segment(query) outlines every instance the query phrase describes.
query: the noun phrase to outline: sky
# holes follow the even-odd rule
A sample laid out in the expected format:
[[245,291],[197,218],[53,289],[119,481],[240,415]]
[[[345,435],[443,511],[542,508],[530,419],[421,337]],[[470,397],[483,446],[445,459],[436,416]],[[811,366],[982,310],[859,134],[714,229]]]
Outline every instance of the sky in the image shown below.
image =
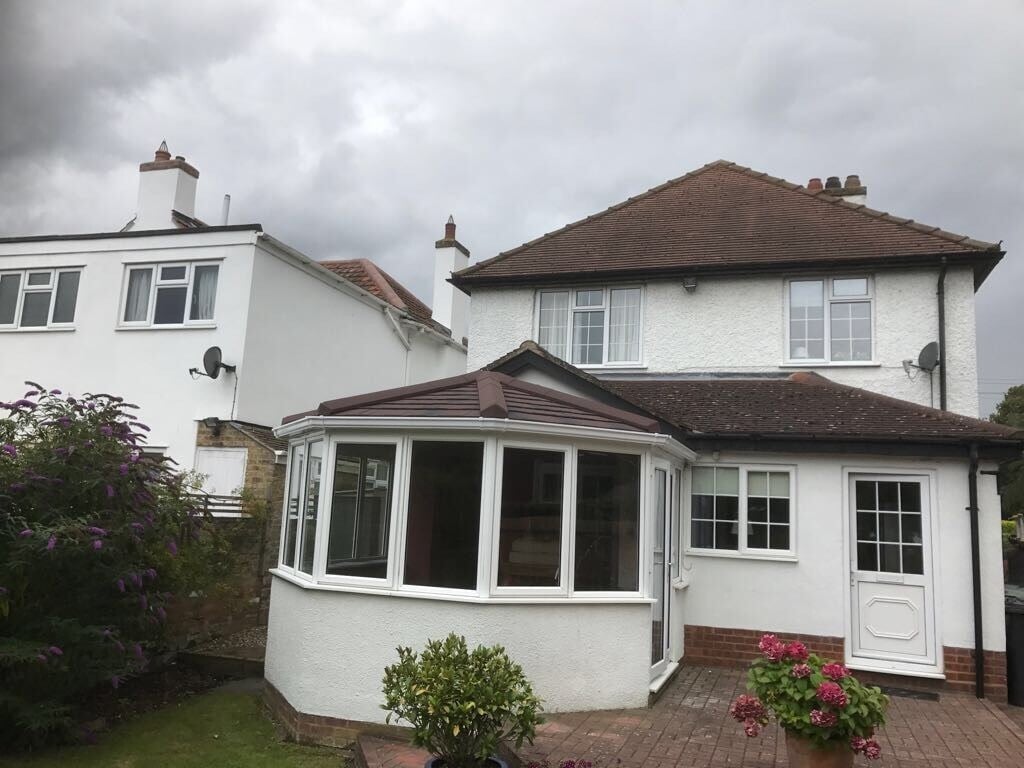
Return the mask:
[[450,213],[474,260],[486,258],[721,157],[801,184],[813,176],[859,174],[872,207],[991,242],[1002,241],[1008,255],[976,296],[981,413],[991,412],[1007,386],[1024,382],[1024,4],[1017,0],[946,3],[914,1],[774,2],[525,2],[336,2],[235,0],[165,2],[0,0],[0,235],[116,231],[134,214],[138,163],[148,160],[161,140],[200,170],[197,216],[216,224],[225,192],[232,194],[231,223],[260,222],[266,231],[315,259],[369,257],[429,303],[434,246]]

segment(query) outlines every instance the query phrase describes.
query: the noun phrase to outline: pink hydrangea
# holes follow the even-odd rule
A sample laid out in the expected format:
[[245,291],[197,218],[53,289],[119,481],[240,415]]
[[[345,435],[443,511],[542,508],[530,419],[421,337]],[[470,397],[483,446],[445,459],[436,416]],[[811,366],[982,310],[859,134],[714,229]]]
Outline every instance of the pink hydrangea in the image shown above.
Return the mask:
[[855,736],[851,738],[850,746],[855,753],[859,753],[863,751],[866,745],[867,741],[864,737]]
[[864,749],[864,754],[868,759],[875,760],[880,759],[881,753],[880,745],[875,740],[868,740]]
[[759,733],[761,726],[755,719],[748,719],[744,721],[744,732],[749,737],[756,737]]
[[759,721],[767,721],[767,712],[763,704],[757,697],[746,694],[742,694],[733,702],[729,709],[729,714],[735,719],[742,722],[750,720]]
[[795,678],[805,678],[810,676],[813,671],[810,666],[804,663],[799,663],[794,665],[791,671],[791,676]]
[[764,634],[758,644],[758,648],[768,660],[775,662],[782,661],[785,655],[787,646],[774,635],[775,634]]
[[830,728],[837,724],[838,716],[835,712],[828,712],[820,710],[812,710],[810,714],[810,719],[812,724],[818,727],[825,728]]
[[847,704],[847,696],[840,686],[836,682],[827,681],[820,684],[816,693],[818,699],[824,703],[828,704],[840,709],[844,708]]
[[824,676],[834,681],[837,681],[849,676],[851,671],[842,664],[836,663],[824,664],[821,671]]
[[805,644],[799,641],[795,641],[786,646],[785,656],[789,660],[799,662],[803,662],[807,660],[809,656],[809,652]]

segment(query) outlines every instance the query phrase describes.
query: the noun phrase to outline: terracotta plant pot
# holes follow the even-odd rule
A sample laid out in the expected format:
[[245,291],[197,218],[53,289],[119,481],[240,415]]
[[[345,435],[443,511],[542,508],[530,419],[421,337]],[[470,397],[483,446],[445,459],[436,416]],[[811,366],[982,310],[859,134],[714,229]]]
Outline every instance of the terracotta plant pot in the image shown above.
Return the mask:
[[854,753],[846,742],[836,742],[828,747],[819,747],[810,740],[786,730],[786,745],[789,768],[852,768],[854,759]]
[[[508,763],[501,759],[495,756],[493,756],[487,760],[486,768],[509,768]],[[432,757],[425,762],[425,768],[445,768],[445,764],[442,758]]]

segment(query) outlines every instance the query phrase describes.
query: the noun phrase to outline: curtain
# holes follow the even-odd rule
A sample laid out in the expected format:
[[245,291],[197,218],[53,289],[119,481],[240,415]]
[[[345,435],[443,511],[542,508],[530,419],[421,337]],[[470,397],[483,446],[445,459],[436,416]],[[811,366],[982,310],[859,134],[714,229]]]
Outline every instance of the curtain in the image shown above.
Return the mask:
[[569,296],[568,292],[545,292],[540,294],[540,303],[538,337],[538,344],[557,357],[565,359],[568,325],[568,316]]
[[148,305],[150,294],[152,275],[152,269],[134,269],[129,272],[129,278],[128,289],[125,303],[124,322],[135,322],[146,321],[148,317]]
[[218,265],[195,266],[190,316],[191,320],[212,320],[214,316],[215,301],[218,278]]
[[609,326],[609,362],[639,362],[640,352],[640,288],[635,288],[611,290]]

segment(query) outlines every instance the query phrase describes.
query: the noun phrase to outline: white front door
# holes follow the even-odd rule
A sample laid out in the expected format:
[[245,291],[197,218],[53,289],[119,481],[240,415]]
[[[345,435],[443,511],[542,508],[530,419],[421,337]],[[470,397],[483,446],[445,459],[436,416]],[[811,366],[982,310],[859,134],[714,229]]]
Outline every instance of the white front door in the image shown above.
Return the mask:
[[673,566],[672,560],[673,550],[671,543],[673,539],[673,473],[668,465],[655,467],[652,500],[652,596],[656,602],[652,605],[651,648],[652,677],[658,676],[668,664],[671,647],[671,581]]
[[928,478],[923,476],[851,475],[850,501],[852,534],[851,571],[852,635],[849,650],[852,662],[863,661],[873,667],[909,670],[937,664],[933,601]]

